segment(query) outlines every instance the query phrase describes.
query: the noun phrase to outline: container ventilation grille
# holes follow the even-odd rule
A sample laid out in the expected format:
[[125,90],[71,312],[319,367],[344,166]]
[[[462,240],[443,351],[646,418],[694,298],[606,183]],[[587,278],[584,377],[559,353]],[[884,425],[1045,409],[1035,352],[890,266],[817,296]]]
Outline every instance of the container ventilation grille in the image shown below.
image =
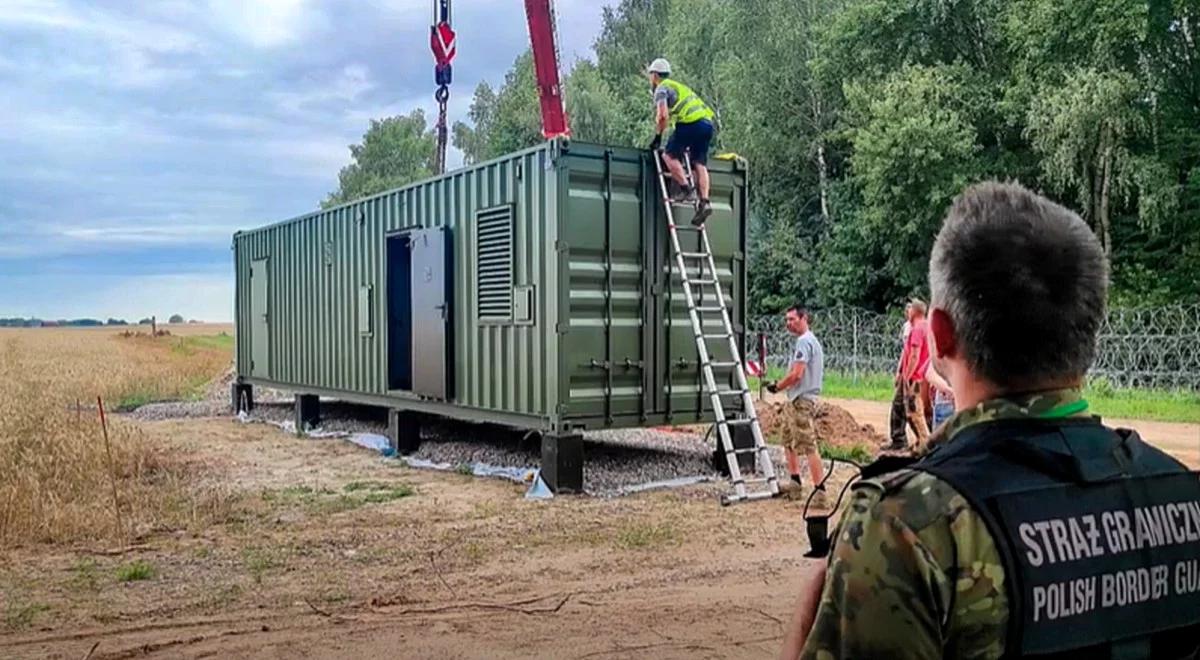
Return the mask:
[[488,321],[511,321],[513,304],[514,216],[512,204],[478,211],[475,218],[476,237],[477,293],[478,319]]

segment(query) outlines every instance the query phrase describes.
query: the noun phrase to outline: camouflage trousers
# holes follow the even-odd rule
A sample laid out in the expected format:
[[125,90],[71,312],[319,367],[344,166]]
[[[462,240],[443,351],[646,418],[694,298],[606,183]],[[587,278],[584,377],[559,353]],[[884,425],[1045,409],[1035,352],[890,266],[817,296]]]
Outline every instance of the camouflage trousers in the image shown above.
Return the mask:
[[800,397],[783,406],[780,421],[780,435],[783,446],[794,451],[797,455],[804,455],[817,449],[817,443],[820,438],[816,423],[821,414],[819,406],[816,401],[811,400]]
[[925,402],[921,387],[921,383],[917,381],[910,381],[905,384],[904,401],[907,420],[916,437],[914,448],[918,451],[922,451],[928,441],[929,433],[925,411]]

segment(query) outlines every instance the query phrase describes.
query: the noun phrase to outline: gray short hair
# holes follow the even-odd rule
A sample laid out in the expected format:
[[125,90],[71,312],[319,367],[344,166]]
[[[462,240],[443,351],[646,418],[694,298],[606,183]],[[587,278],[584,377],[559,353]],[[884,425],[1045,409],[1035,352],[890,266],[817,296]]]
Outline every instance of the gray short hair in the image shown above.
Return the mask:
[[952,204],[932,251],[929,274],[933,305],[946,311],[954,321],[963,356],[975,374],[1006,390],[1032,389],[1059,380],[1084,376],[1095,358],[1097,334],[1107,305],[1108,264],[1096,236],[1077,214],[1014,183],[987,182],[968,187]]

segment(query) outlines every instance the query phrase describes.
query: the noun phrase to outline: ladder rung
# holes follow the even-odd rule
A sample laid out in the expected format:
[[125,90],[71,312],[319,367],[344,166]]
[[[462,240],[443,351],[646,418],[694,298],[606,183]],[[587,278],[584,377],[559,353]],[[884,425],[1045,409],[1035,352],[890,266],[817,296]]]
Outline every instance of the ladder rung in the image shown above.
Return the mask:
[[738,390],[718,390],[714,393],[718,396],[740,396],[749,392],[746,390],[736,389]]
[[731,426],[742,426],[749,425],[753,424],[754,420],[747,418],[742,419],[726,420],[721,420],[717,423],[722,423]]
[[727,333],[723,333],[719,334],[702,334],[701,336],[705,339],[727,339],[731,337],[731,335]]
[[706,258],[710,255],[708,252],[688,252],[684,251],[679,254],[685,258],[694,258],[699,259]]
[[770,499],[778,496],[778,493],[767,491],[748,493],[740,497],[733,495],[729,495],[722,498],[721,503],[727,505],[744,501],[751,501],[765,499]]
[[710,361],[707,365],[714,368],[730,368],[740,366],[740,363],[731,361]]
[[749,448],[745,448],[735,449],[732,453],[739,454],[745,454],[756,453],[762,450],[757,447],[751,447]]
[[694,309],[697,311],[706,313],[711,312],[720,312],[725,311],[726,307],[717,305],[719,306],[698,306]]
[[691,284],[710,285],[716,285],[719,281],[716,279],[711,279],[705,278],[703,279],[697,278],[695,279],[690,279],[687,281]]
[[747,479],[743,477],[742,479],[731,481],[730,483],[734,485],[744,485],[765,484],[775,479],[775,477],[758,477]]
[[678,225],[673,223],[668,226],[673,230],[678,231],[686,231],[701,232],[705,230],[704,224],[698,227],[687,225]]

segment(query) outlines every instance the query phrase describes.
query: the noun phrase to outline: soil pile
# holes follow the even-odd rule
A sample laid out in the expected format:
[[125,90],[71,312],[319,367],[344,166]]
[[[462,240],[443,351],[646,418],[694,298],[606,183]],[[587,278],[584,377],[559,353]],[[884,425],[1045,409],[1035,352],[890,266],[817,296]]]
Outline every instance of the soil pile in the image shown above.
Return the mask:
[[[857,446],[865,447],[874,453],[885,438],[871,424],[859,424],[849,412],[839,406],[822,401],[819,405],[819,416],[816,422],[819,434],[825,444],[834,446],[850,448]],[[757,411],[765,433],[769,436],[778,434],[778,421],[784,405],[791,405],[781,401],[768,403],[760,402],[757,406]]]

